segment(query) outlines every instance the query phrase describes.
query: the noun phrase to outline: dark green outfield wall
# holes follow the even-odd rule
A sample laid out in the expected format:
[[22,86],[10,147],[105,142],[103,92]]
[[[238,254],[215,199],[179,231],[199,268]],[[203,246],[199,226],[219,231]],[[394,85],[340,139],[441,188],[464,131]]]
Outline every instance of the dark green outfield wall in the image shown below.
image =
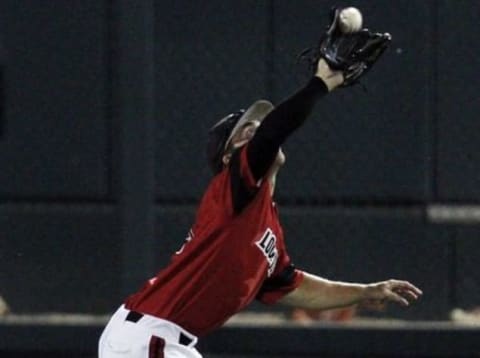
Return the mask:
[[[61,311],[103,313],[112,311],[122,299],[168,261],[169,254],[179,247],[191,223],[196,203],[209,177],[203,154],[206,130],[217,119],[263,96],[277,103],[306,82],[306,74],[294,59],[297,53],[315,42],[324,27],[331,2],[325,1],[155,1],[47,1],[5,0],[0,3],[0,28],[3,93],[0,144],[0,292],[16,312]],[[309,122],[284,146],[289,160],[279,177],[277,193],[291,255],[298,266],[335,279],[368,281],[394,277],[409,278],[425,290],[424,300],[409,310],[389,310],[389,315],[412,319],[445,319],[453,306],[470,307],[477,304],[480,291],[477,253],[480,249],[479,224],[434,224],[427,219],[424,208],[433,203],[479,204],[480,196],[479,110],[478,79],[480,44],[478,21],[480,5],[477,1],[350,1],[363,10],[367,27],[391,32],[394,39],[391,48],[365,80],[366,92],[359,86],[339,91],[319,103]]]

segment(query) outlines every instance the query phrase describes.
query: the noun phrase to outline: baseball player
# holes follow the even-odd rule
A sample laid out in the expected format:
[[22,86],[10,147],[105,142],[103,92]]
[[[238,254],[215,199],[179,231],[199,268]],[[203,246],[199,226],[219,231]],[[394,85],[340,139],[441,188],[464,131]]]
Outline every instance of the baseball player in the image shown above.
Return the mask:
[[127,298],[110,319],[99,341],[99,358],[135,357],[142,358],[202,357],[195,347],[198,339],[219,327],[230,317],[244,308],[255,299],[267,304],[277,303],[311,309],[325,309],[348,306],[366,301],[382,302],[391,301],[405,306],[422,295],[422,291],[407,281],[391,280],[366,284],[348,283],[328,280],[296,268],[289,258],[273,195],[275,191],[277,173],[286,161],[281,146],[294,131],[302,125],[318,101],[337,87],[347,85],[351,74],[348,69],[335,69],[326,60],[324,55],[317,58],[313,76],[303,88],[275,107],[267,100],[258,100],[247,109],[228,115],[211,128],[207,152],[210,165],[214,174],[200,202],[194,223],[184,244],[172,257],[171,262],[137,292]]

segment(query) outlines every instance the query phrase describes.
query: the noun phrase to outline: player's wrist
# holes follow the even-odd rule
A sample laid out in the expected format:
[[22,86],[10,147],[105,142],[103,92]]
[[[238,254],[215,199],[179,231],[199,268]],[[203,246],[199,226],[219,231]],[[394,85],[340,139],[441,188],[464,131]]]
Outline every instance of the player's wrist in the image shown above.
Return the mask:
[[336,75],[331,77],[321,77],[317,75],[316,77],[320,78],[325,84],[329,92],[333,91],[335,89],[341,85],[344,81],[343,75],[341,73],[340,75]]
[[315,74],[315,76],[321,79],[325,84],[329,92],[341,85],[344,81],[343,71],[332,70],[325,60],[323,58],[319,60]]
[[357,301],[361,302],[372,299],[374,288],[371,284],[358,284],[359,290],[359,300]]

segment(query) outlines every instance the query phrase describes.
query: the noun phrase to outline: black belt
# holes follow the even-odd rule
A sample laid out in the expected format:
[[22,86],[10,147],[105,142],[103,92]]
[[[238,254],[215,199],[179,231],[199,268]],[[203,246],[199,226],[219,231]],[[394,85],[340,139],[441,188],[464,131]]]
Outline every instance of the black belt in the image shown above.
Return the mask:
[[[125,319],[125,320],[133,323],[137,323],[144,315],[141,313],[134,311],[130,311],[127,315]],[[182,332],[180,332],[178,343],[182,345],[189,346],[193,341],[193,340]]]

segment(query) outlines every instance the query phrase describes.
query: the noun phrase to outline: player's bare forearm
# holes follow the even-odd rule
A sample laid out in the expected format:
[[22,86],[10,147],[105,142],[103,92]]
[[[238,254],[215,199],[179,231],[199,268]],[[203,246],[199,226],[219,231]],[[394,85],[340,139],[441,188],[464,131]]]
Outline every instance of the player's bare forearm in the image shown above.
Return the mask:
[[296,307],[322,310],[348,306],[367,301],[380,301],[378,302],[392,301],[405,306],[409,305],[409,302],[417,299],[423,292],[409,282],[397,280],[391,280],[375,283],[365,284],[334,281],[328,280],[308,273],[304,273],[304,279],[299,287],[281,299],[280,303]]
[[280,303],[291,306],[312,309],[327,309],[352,305],[361,301],[367,285],[362,284],[346,283],[335,281],[331,281],[308,273],[304,273],[304,278],[299,287],[281,299]]

